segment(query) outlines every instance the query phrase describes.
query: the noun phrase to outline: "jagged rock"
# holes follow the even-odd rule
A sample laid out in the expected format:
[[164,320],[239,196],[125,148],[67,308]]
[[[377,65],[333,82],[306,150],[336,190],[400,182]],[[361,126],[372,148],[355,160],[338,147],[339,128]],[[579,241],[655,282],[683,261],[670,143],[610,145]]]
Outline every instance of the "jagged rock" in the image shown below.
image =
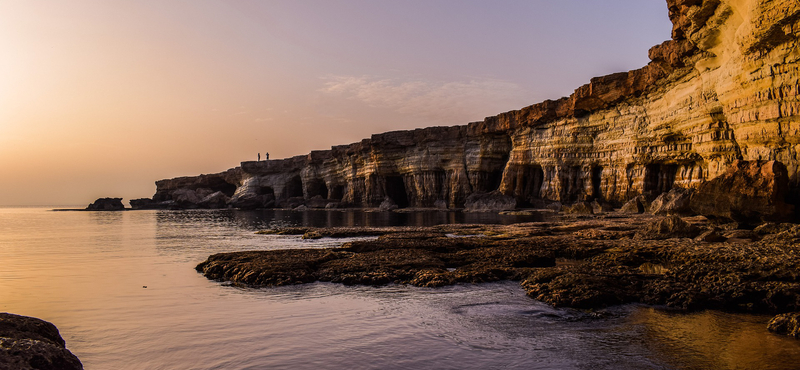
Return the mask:
[[594,214],[594,207],[588,202],[579,202],[569,206],[564,206],[562,212],[569,214]]
[[516,201],[513,197],[495,192],[490,193],[476,193],[469,196],[466,201],[465,206],[465,211],[470,212],[497,212],[501,211],[512,210],[516,208]]
[[723,237],[729,240],[733,239],[736,240],[740,240],[744,239],[751,240],[755,240],[759,237],[751,230],[736,229],[738,230],[730,230],[722,233]]
[[100,198],[86,207],[86,210],[93,211],[115,211],[124,210],[125,207],[122,203],[122,198]]
[[693,191],[692,189],[675,188],[666,193],[663,193],[650,203],[648,211],[649,213],[657,215],[667,215],[686,214],[691,212],[689,205],[690,198]]
[[795,338],[800,338],[800,312],[794,312],[792,313],[786,313],[778,315],[772,318],[768,324],[768,330],[778,334],[791,336]]
[[563,206],[561,202],[551,202],[553,203],[546,204],[543,208],[551,210],[558,212],[562,211]]
[[130,204],[132,209],[140,210],[151,209],[170,209],[174,203],[174,201],[155,202],[152,198],[141,198],[139,199],[134,199],[130,200]]
[[614,210],[612,206],[604,202],[600,202],[597,200],[593,200],[593,201],[588,204],[592,207],[592,209],[594,214],[599,214],[608,212],[612,212]]
[[696,241],[706,242],[713,243],[727,241],[727,237],[723,236],[717,228],[712,228],[702,232],[698,236],[693,239]]
[[202,199],[194,190],[188,189],[178,189],[172,193],[172,198],[179,207],[184,208],[197,208]]
[[621,207],[620,212],[634,214],[644,213],[646,208],[644,201],[644,197],[639,196],[632,199],[628,201]]
[[384,200],[380,205],[379,208],[380,211],[389,211],[394,210],[399,208],[397,204],[390,198],[386,197]]
[[31,370],[76,370],[83,369],[80,360],[65,347],[65,343],[58,330],[53,324],[36,318],[16,315],[8,313],[0,313],[0,369]]
[[768,222],[758,226],[753,229],[753,232],[758,235],[762,235],[775,234],[792,229],[796,225],[791,223],[779,223],[781,224]]
[[[305,201],[305,205],[309,208],[328,208],[328,205],[332,203],[337,203],[339,202],[334,200],[324,199],[321,195],[317,195]],[[335,205],[329,208],[334,208],[337,206]]]
[[230,198],[221,191],[217,191],[206,196],[198,203],[198,206],[205,208],[217,209],[222,208],[226,208]]
[[789,187],[786,167],[782,163],[774,161],[735,161],[726,172],[714,179],[701,184],[691,198],[690,206],[693,211],[700,214],[725,218],[741,222],[759,222],[763,220],[782,220],[788,218],[792,212],[792,206],[786,203]]
[[650,240],[654,240],[674,238],[694,238],[700,233],[699,229],[683,220],[679,217],[673,215],[650,223],[644,228],[636,233],[635,237],[638,239]]

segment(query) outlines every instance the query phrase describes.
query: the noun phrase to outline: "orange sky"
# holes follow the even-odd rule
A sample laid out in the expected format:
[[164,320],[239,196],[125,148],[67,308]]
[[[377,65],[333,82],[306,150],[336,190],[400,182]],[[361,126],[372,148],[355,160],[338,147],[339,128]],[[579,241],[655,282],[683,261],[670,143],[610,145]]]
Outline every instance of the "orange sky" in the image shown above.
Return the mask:
[[353,1],[322,0],[310,1],[76,1],[5,0],[0,7],[0,205],[85,205],[101,196],[130,198],[151,197],[158,179],[223,171],[268,150],[273,160],[358,141],[375,132],[431,126],[463,124],[550,98],[565,96],[592,77],[646,65],[648,48],[669,38],[670,26],[664,0],[562,1],[533,0],[496,2],[463,0]]

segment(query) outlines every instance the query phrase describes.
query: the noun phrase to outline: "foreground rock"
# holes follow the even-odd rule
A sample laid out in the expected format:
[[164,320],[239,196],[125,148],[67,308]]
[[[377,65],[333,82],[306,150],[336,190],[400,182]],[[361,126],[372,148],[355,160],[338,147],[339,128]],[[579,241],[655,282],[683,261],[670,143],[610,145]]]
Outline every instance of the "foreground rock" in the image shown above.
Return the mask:
[[65,343],[54,324],[35,318],[5,313],[0,313],[0,369],[29,370],[62,370],[83,369],[81,362],[65,347]]
[[[658,217],[646,215],[625,215],[618,213],[601,217],[583,215],[563,217],[552,221],[509,225],[447,225],[385,230],[349,228],[345,230],[300,228],[283,230],[283,233],[331,236],[381,235],[375,239],[345,243],[341,248],[224,253],[211,256],[196,268],[208,278],[253,286],[275,286],[321,281],[371,285],[393,283],[430,287],[466,282],[471,283],[518,279],[532,298],[560,307],[593,308],[635,302],[690,310],[711,309],[771,313],[800,311],[800,225],[770,223],[759,229],[760,233],[742,229],[727,230],[732,225],[717,225],[705,218]],[[715,231],[715,237],[700,238],[707,231]]]
[[795,338],[800,338],[800,312],[794,312],[792,313],[787,313],[778,315],[769,321],[767,329],[778,334],[791,336]]
[[115,211],[124,210],[125,208],[122,202],[122,198],[99,198],[94,202],[88,205],[85,210],[94,211]]

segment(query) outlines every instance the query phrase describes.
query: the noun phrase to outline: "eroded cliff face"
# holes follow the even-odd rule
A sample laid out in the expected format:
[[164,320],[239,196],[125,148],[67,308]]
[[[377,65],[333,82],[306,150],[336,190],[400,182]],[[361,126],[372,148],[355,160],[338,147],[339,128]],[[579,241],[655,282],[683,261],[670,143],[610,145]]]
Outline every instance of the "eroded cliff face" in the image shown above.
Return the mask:
[[156,202],[185,197],[187,189],[205,196],[223,190],[226,205],[250,207],[291,205],[316,198],[315,206],[340,203],[356,206],[376,206],[388,197],[401,207],[461,207],[469,194],[495,191],[516,197],[519,206],[534,205],[549,201],[572,202],[596,199],[617,205],[640,195],[654,196],[674,188],[695,188],[725,172],[734,161],[777,161],[786,166],[792,192],[800,188],[798,153],[800,149],[800,4],[795,0],[667,0],[673,26],[672,39],[649,50],[652,62],[641,69],[595,78],[566,98],[547,101],[463,126],[431,128],[383,133],[356,143],[282,160],[248,162],[221,174],[158,181]]

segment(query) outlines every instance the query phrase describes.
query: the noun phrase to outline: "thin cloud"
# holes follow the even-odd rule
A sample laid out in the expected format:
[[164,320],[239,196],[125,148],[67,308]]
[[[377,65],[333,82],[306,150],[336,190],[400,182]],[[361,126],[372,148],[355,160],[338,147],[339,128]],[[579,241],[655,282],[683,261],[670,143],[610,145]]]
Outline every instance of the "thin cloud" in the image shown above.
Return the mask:
[[446,82],[436,81],[389,79],[366,76],[330,76],[325,79],[325,85],[320,91],[326,94],[343,97],[348,99],[360,101],[372,107],[389,109],[400,113],[413,115],[451,124],[461,124],[482,119],[486,116],[521,107],[526,103],[526,91],[515,83],[493,79],[472,79],[465,81],[452,81]]

